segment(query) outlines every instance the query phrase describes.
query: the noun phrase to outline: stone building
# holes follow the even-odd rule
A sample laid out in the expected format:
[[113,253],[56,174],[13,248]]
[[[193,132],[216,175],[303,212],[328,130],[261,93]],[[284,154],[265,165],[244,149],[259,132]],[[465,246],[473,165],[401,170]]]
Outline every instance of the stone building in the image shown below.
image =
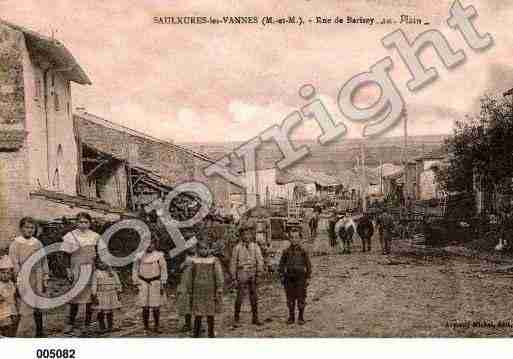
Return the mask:
[[77,164],[77,146],[73,126],[70,81],[82,85],[89,85],[91,81],[69,51],[58,41],[6,22],[0,20],[0,240],[9,240],[15,235],[19,219],[25,215],[51,219],[66,214],[71,215],[75,210],[33,195],[40,190],[60,193],[70,196],[76,196]]
[[82,164],[79,176],[80,193],[85,197],[102,201],[111,206],[136,212],[152,201],[163,197],[178,184],[190,181],[198,181],[204,183],[212,192],[216,205],[223,208],[228,208],[230,184],[218,176],[207,177],[203,176],[203,169],[213,162],[209,157],[168,141],[161,140],[132,129],[124,127],[84,111],[80,111],[74,115],[75,128],[78,135],[79,159]]
[[45,222],[64,217],[72,217],[82,210],[97,218],[114,221],[126,216],[135,216],[142,206],[159,196],[163,196],[179,183],[193,179],[204,182],[212,190],[217,205],[228,207],[230,184],[218,177],[205,178],[202,169],[214,162],[209,158],[201,154],[114,124],[84,111],[73,116],[70,82],[88,86],[92,82],[67,48],[58,41],[23,28],[0,20],[0,247],[5,246],[1,242],[12,240],[18,231],[18,222],[24,216],[29,215]]
[[416,163],[417,190],[419,200],[439,199],[441,190],[440,185],[437,181],[436,176],[436,172],[441,168],[447,165],[446,162],[449,155],[441,148],[414,159]]

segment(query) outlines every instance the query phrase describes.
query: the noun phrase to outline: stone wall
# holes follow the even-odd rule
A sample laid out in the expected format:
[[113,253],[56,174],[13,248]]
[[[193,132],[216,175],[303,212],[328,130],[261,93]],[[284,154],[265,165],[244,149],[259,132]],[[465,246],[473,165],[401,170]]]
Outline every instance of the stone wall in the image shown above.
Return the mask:
[[28,184],[25,176],[19,175],[25,173],[27,169],[25,158],[26,158],[26,147],[18,151],[0,152],[0,241],[10,241],[16,233],[18,221],[25,215],[26,203],[28,199]]
[[24,37],[22,33],[0,24],[0,125],[2,130],[8,130],[11,125],[15,129],[19,129],[19,124],[23,125],[25,116],[24,95],[23,62]]

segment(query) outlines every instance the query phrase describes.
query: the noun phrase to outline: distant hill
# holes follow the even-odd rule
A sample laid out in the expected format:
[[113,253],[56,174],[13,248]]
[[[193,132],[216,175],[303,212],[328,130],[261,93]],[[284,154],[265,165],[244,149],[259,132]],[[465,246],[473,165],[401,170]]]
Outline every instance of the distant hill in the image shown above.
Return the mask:
[[[345,139],[322,147],[315,141],[295,141],[294,145],[298,147],[304,145],[310,147],[310,155],[293,167],[309,168],[314,171],[319,171],[330,174],[337,174],[356,165],[356,158],[361,154],[360,145],[363,141],[359,139]],[[365,141],[366,167],[378,166],[380,162],[400,164],[402,160],[404,137],[387,137]],[[439,148],[449,135],[428,135],[426,136],[414,136],[408,137],[408,156],[410,160]],[[241,142],[215,142],[210,143],[183,143],[182,145],[207,155],[214,159],[219,159],[241,145]],[[274,142],[267,142],[262,145],[257,152],[257,163],[259,168],[272,168],[275,162],[279,161],[282,157],[280,150]]]

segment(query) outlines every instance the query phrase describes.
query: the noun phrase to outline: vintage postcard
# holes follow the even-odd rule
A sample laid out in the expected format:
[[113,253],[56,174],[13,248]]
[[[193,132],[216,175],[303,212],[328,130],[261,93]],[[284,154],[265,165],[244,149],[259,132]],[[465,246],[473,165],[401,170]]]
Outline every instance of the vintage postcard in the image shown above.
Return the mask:
[[[513,70],[509,62],[513,52],[513,3],[497,0],[328,0],[198,1],[0,0],[0,336],[11,338],[259,338],[510,337],[513,332]],[[36,358],[75,358],[72,348],[53,352],[40,348]]]

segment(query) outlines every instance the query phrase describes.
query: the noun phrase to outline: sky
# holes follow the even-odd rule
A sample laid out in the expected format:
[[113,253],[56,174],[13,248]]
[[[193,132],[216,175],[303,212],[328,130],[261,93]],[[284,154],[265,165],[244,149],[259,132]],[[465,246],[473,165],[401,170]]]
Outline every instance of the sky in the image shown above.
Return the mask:
[[[513,34],[510,30],[513,22],[513,5],[501,0],[462,0],[462,6],[474,5],[479,15],[473,22],[481,34],[491,33],[495,44],[486,51],[476,52],[469,48],[458,31],[450,29],[445,23],[452,2],[443,0],[281,0],[239,1],[155,0],[53,0],[0,0],[0,17],[46,35],[53,33],[74,55],[92,81],[92,86],[72,85],[73,107],[85,107],[88,112],[157,137],[176,142],[247,141],[272,125],[281,123],[288,115],[308,103],[297,94],[303,84],[312,84],[335,121],[344,123],[349,129],[346,137],[361,138],[362,125],[345,119],[337,108],[336,99],[341,86],[356,74],[364,72],[385,56],[390,56],[395,63],[391,75],[406,102],[408,110],[408,130],[410,135],[451,134],[454,122],[478,111],[479,98],[486,93],[499,94],[513,86]],[[446,70],[429,47],[422,52],[421,59],[438,69],[439,79],[413,94],[405,87],[410,75],[396,51],[384,48],[380,39],[401,27],[410,40],[427,29],[436,29],[442,32],[455,50],[464,50],[467,60],[453,70]],[[334,24],[276,25],[263,27],[259,24],[219,25],[160,25],[153,22],[154,16],[302,16],[306,18],[321,16],[397,17],[402,14],[420,17],[431,25],[396,25]],[[314,121],[305,121],[294,131],[293,138],[302,139],[316,138],[321,132]],[[362,105],[374,103],[380,93],[372,86],[361,91],[356,100]],[[385,135],[402,135],[401,126]]]

